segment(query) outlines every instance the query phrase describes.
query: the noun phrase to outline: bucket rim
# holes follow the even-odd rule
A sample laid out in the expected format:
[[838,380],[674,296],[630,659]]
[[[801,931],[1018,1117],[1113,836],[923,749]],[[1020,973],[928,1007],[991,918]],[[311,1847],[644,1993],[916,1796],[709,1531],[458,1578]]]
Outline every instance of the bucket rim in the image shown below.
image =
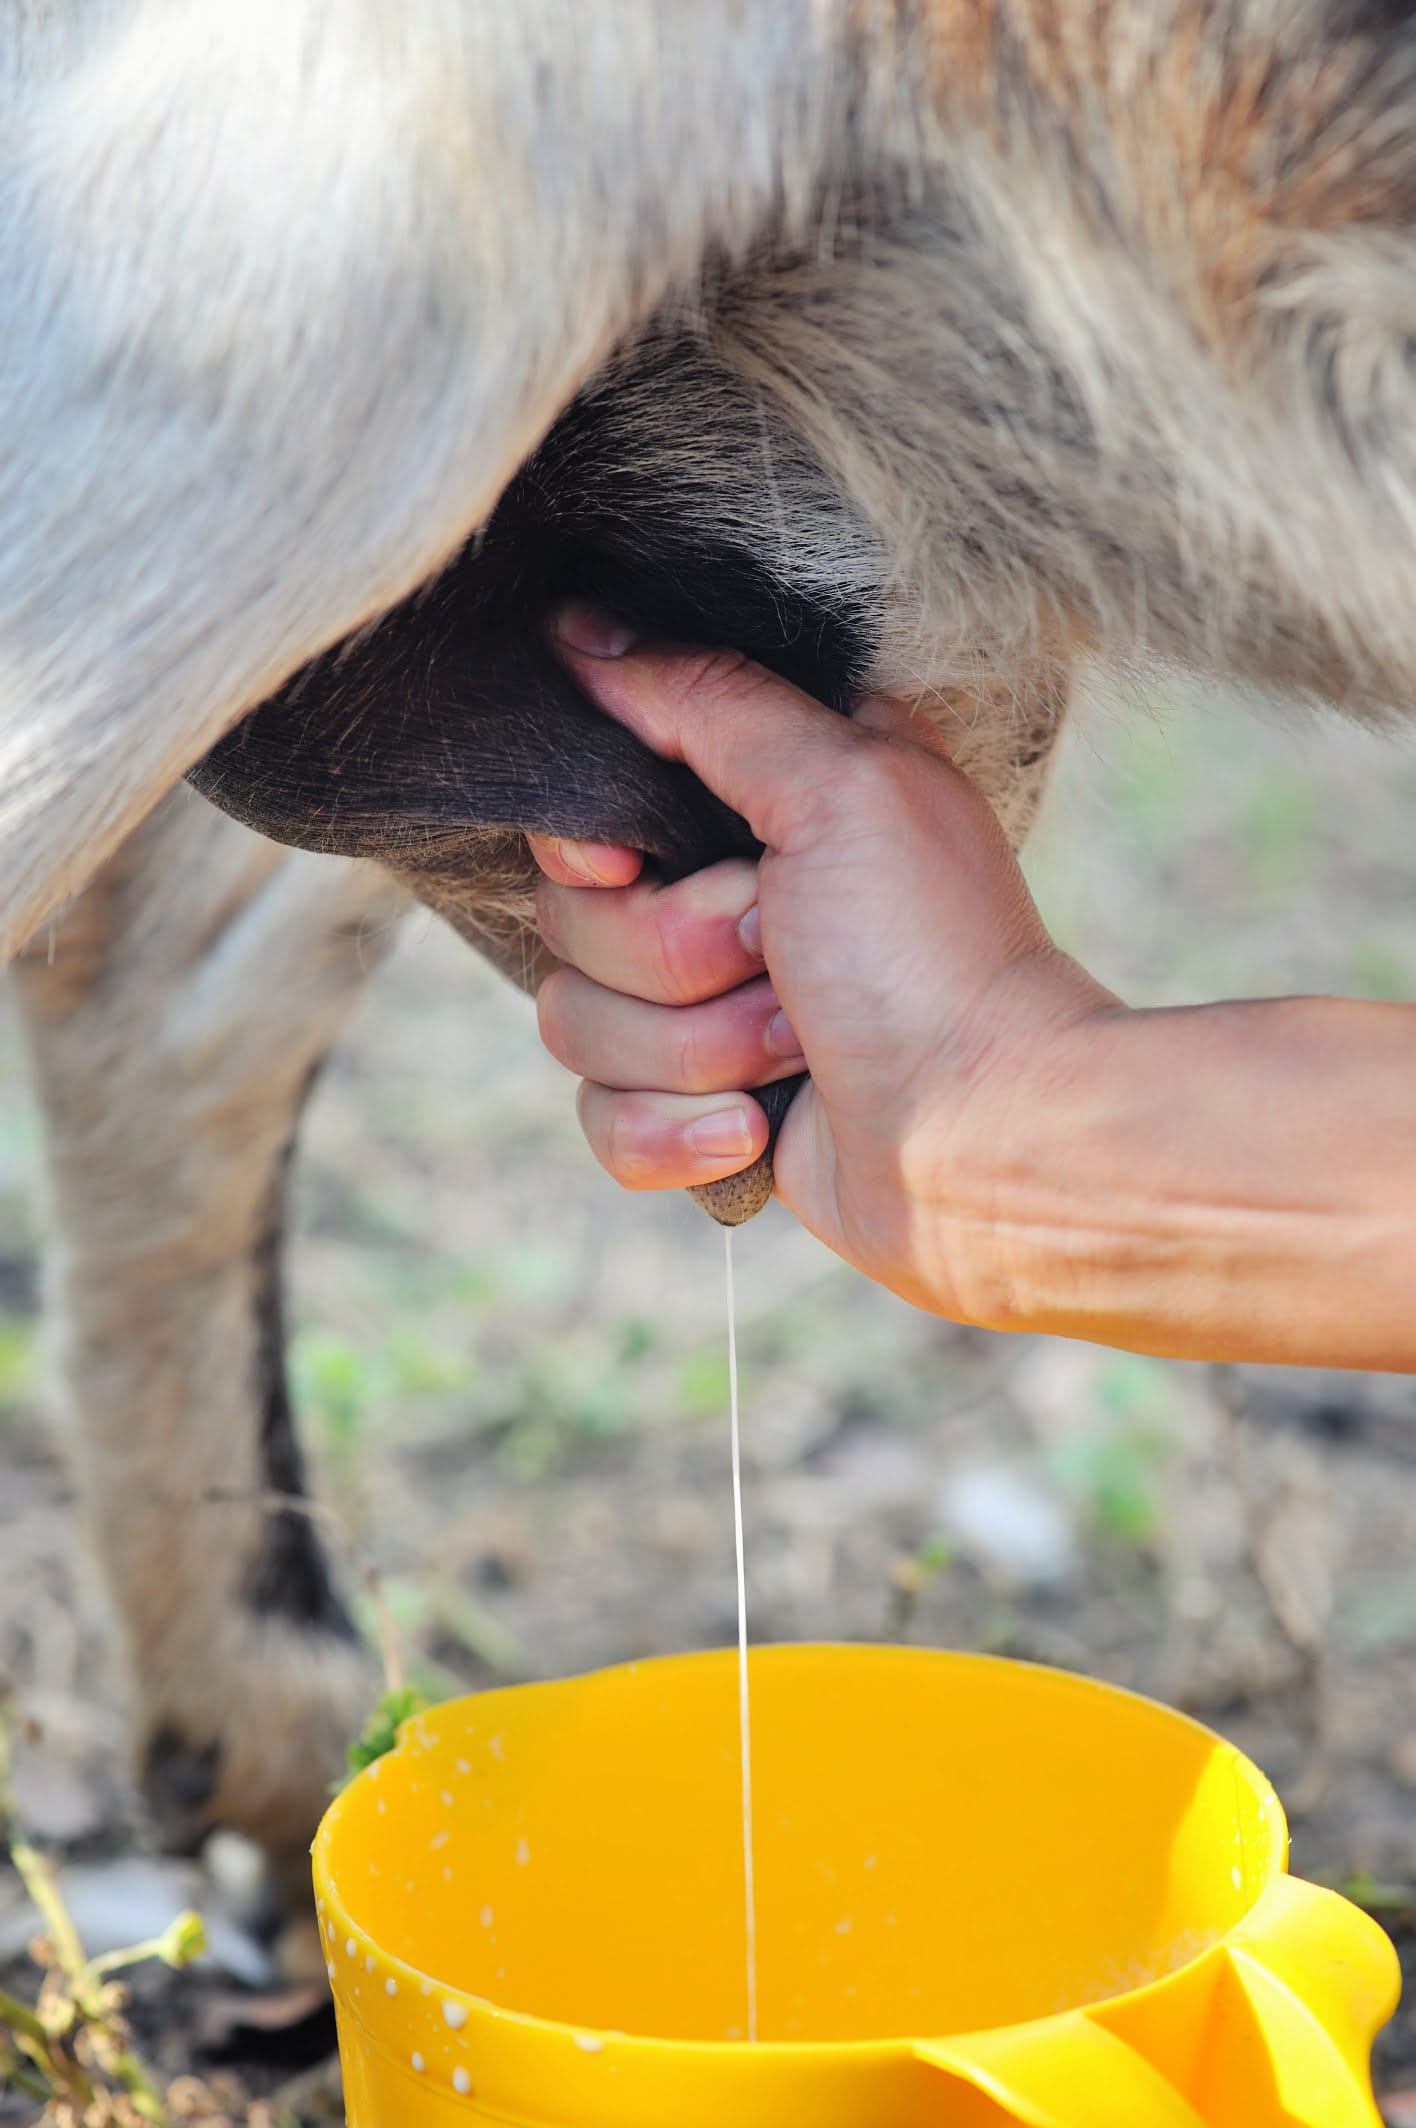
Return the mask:
[[1002,1672],[1061,1693],[1119,1703],[1138,1718],[1183,1731],[1225,1757],[1258,1802],[1269,1851],[1256,1861],[1257,1890],[1243,1914],[1164,1975],[1064,2011],[982,2028],[975,2034],[925,2032],[866,2039],[776,2040],[683,2039],[575,2023],[507,2007],[431,1974],[386,1949],[355,1919],[335,1882],[330,1856],[350,1796],[380,1779],[383,1762],[403,1754],[425,1725],[466,1705],[486,1710],[513,1695],[556,1693],[590,1681],[664,1669],[736,1667],[737,1650],[729,1647],[631,1660],[548,1679],[455,1696],[401,1722],[391,1751],[358,1773],[329,1804],[312,1844],[315,1903],[339,2014],[355,2019],[367,2037],[397,2056],[392,2003],[376,1990],[371,2013],[352,2001],[341,1984],[344,1969],[376,1968],[412,1994],[434,1999],[459,2011],[458,2034],[469,2042],[499,2034],[504,2044],[589,2050],[606,2041],[644,2061],[695,2058],[707,2062],[822,2061],[868,2065],[899,2061],[945,2041],[953,2047],[981,2034],[1023,2034],[1118,2002],[1136,2002],[1175,1983],[1224,1951],[1229,1937],[1250,1922],[1276,1879],[1287,1877],[1289,1844],[1286,1815],[1273,1785],[1247,1754],[1196,1718],[1127,1687],[1042,1663],[976,1652],[856,1641],[803,1641],[754,1644],[748,1662],[770,1666],[796,1658],[845,1657],[912,1667]]

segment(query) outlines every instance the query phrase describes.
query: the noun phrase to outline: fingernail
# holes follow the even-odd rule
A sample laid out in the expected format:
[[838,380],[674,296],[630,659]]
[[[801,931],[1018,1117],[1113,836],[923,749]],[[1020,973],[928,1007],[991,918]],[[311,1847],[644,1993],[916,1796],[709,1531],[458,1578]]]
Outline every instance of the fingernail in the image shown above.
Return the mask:
[[737,934],[744,950],[751,958],[760,961],[764,958],[761,940],[761,923],[759,907],[755,902],[742,917],[737,927]]
[[739,1108],[701,1116],[687,1126],[686,1141],[691,1150],[702,1157],[715,1159],[737,1157],[745,1159],[752,1153],[753,1141],[747,1118]]
[[767,1024],[764,1035],[765,1046],[770,1054],[777,1057],[794,1056],[801,1053],[799,1040],[785,1012],[779,1009]]
[[622,656],[636,641],[634,630],[592,604],[576,601],[563,606],[553,617],[552,625],[555,633],[567,646],[592,656],[609,659]]
[[587,885],[611,885],[615,883],[614,875],[610,870],[597,867],[595,855],[596,846],[556,841],[551,845],[566,870]]

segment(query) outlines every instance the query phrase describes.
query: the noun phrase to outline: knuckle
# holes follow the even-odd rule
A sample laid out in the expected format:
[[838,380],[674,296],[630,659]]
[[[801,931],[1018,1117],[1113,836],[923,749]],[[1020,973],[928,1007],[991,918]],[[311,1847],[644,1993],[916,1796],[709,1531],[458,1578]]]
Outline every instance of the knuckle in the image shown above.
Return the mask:
[[655,1181],[654,1164],[641,1142],[634,1111],[628,1102],[618,1101],[610,1104],[599,1158],[608,1171],[623,1187],[631,1190],[652,1188]]
[[744,678],[754,670],[752,662],[744,653],[728,648],[709,648],[676,652],[666,661],[665,678],[677,696],[701,704],[708,704],[740,694]]
[[711,1070],[712,1046],[702,1012],[684,1010],[676,1029],[676,1080],[679,1091],[694,1093],[713,1090]]
[[572,979],[568,970],[558,969],[552,971],[541,983],[535,1000],[539,1036],[543,1044],[559,1062],[569,1065],[572,1045],[569,991]]
[[852,781],[861,802],[892,807],[917,773],[917,766],[893,735],[864,732],[849,765]]
[[560,923],[559,898],[556,890],[549,881],[542,879],[537,886],[535,894],[535,921],[544,943],[561,959],[567,958],[564,948],[564,935]]
[[696,936],[696,927],[684,921],[670,909],[659,906],[653,918],[652,954],[655,978],[663,1003],[680,1007],[696,1003],[705,996],[701,938]]
[[860,818],[867,803],[874,812],[872,793],[856,749],[815,766],[779,799],[775,824],[774,842],[780,850],[807,848],[836,833],[843,817]]

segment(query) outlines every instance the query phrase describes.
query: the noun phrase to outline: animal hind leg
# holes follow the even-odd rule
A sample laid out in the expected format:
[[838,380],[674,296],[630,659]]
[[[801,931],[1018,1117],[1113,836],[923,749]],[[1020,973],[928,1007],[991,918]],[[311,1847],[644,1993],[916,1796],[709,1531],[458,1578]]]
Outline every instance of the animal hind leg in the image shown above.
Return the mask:
[[287,1903],[303,1895],[311,1833],[373,1690],[372,1668],[349,1623],[311,1516],[272,1508],[270,1496],[305,1490],[284,1375],[280,1274],[286,1176],[303,1103],[323,1058],[393,932],[404,897],[375,867],[279,849],[179,789],[119,851],[57,925],[35,939],[15,970],[46,1132],[50,1233],[45,1293],[53,1376],[91,1537],[128,1642],[141,1784],[167,1844],[192,1849],[218,1824],[235,1828],[263,1847]]

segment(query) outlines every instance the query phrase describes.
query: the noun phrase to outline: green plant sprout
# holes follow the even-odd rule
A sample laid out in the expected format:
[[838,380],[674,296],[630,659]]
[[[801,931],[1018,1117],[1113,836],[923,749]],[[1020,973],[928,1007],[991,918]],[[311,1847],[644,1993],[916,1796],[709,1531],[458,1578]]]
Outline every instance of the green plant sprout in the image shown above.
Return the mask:
[[163,2128],[168,2116],[163,2097],[135,2048],[124,2017],[126,1991],[112,1976],[152,1957],[176,1969],[188,1964],[206,1948],[201,1916],[185,1910],[156,1938],[93,1958],[88,1956],[65,1904],[53,1864],[29,1841],[19,1821],[11,1785],[9,1731],[0,1715],[0,1817],[10,1858],[45,1927],[33,1950],[45,1973],[34,2007],[0,1990],[0,2092],[11,2087],[42,2103],[47,2117],[81,2120],[87,2128]]
[[345,1781],[336,1784],[336,1792],[347,1785],[347,1781],[393,1749],[401,1723],[427,1710],[430,1702],[416,1685],[402,1684],[386,1690],[367,1720],[359,1736],[347,1748],[348,1774]]

